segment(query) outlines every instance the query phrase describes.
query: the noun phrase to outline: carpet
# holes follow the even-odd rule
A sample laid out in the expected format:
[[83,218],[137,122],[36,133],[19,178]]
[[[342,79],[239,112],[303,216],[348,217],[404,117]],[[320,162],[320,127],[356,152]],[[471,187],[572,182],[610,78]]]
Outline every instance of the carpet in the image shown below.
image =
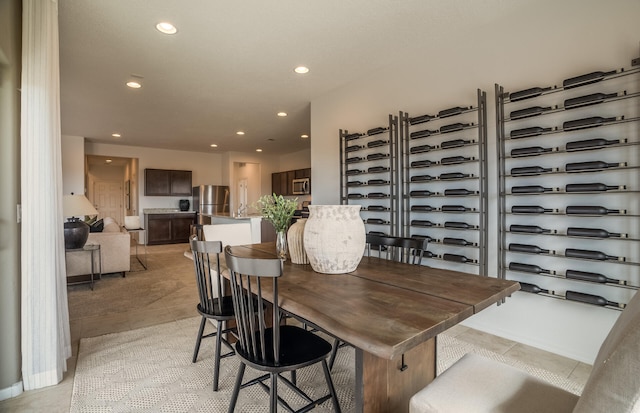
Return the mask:
[[[213,343],[211,339],[203,341],[197,363],[190,362],[199,321],[199,316],[141,329],[95,337],[81,339],[73,387],[71,406],[71,413],[137,412],[226,412],[239,363],[235,357],[223,359],[221,364],[220,381],[220,391],[212,392]],[[443,371],[468,352],[474,352],[525,370],[538,377],[575,394],[580,394],[582,386],[550,372],[527,365],[457,339],[446,334],[440,334],[438,341],[438,373]],[[354,348],[346,347],[339,351],[332,374],[343,413],[355,411],[354,394]],[[268,411],[268,394],[256,386],[241,390],[236,412],[257,412]],[[298,371],[298,381],[308,393],[315,396],[316,390],[322,394],[327,391],[320,366],[313,366]],[[286,392],[286,386],[278,386],[285,396],[296,407],[296,396]],[[332,403],[326,402],[313,412],[332,412]],[[247,367],[245,378],[257,377],[258,373]]]

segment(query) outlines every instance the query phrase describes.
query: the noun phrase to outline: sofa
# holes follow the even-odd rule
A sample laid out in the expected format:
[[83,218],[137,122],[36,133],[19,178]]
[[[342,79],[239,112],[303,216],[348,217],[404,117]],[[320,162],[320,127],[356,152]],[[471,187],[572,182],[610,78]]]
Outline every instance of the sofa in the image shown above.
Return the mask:
[[[131,235],[121,228],[116,221],[109,217],[103,219],[103,228],[102,232],[91,232],[88,237],[87,244],[99,244],[102,267],[102,274],[125,272],[130,271]],[[65,254],[67,273],[67,277],[79,275],[90,274],[91,270],[90,253],[76,253],[72,254]],[[97,272],[100,267],[96,267]]]

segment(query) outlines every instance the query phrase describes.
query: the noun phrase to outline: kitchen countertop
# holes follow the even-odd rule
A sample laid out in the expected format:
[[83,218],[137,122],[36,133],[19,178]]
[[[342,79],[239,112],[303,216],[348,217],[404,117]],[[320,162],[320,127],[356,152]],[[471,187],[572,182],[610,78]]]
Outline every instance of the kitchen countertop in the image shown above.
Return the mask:
[[177,208],[145,208],[147,209],[143,209],[143,214],[147,215],[150,214],[193,214],[196,212],[194,211],[181,211]]

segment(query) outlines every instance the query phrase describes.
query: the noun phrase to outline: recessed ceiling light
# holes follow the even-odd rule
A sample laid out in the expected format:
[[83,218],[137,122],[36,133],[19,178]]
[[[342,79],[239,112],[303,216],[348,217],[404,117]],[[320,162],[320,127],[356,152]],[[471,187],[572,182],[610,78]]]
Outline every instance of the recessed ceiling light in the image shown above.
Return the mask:
[[156,29],[162,33],[167,34],[173,34],[177,33],[177,31],[176,27],[172,24],[168,22],[161,22],[156,25]]
[[219,146],[216,144],[211,144],[210,147],[211,147],[215,148]]
[[308,136],[310,135],[304,134],[300,136],[302,137],[301,138],[305,139],[310,137]]
[[285,112],[279,112],[278,111],[277,116],[282,117],[286,117],[287,115],[287,113]]
[[245,132],[241,131],[236,132],[237,135],[245,135]]
[[299,66],[294,69],[295,74],[296,73],[301,74],[305,74],[309,72],[309,68],[304,66]]
[[107,164],[112,163],[112,160],[110,159],[106,159],[106,161],[105,161]]
[[122,135],[118,133],[114,133],[113,132],[112,137],[116,138],[120,138],[121,136]]
[[264,150],[260,149],[256,149],[256,152],[261,152]]
[[141,84],[138,82],[134,81],[130,81],[126,83],[127,86],[131,88],[136,89],[141,88]]

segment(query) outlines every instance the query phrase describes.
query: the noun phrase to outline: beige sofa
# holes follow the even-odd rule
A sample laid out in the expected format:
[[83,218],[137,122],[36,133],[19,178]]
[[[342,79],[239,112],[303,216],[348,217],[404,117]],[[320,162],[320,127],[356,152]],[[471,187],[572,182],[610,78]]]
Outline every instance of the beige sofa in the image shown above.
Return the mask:
[[[90,233],[86,244],[99,244],[100,248],[102,267],[102,274],[130,271],[131,235],[123,229],[112,219],[107,216],[104,220],[104,227],[103,232],[98,232]],[[79,253],[65,254],[67,272],[67,276],[90,274],[91,270],[90,253]],[[96,271],[99,271],[99,267],[96,267]]]

